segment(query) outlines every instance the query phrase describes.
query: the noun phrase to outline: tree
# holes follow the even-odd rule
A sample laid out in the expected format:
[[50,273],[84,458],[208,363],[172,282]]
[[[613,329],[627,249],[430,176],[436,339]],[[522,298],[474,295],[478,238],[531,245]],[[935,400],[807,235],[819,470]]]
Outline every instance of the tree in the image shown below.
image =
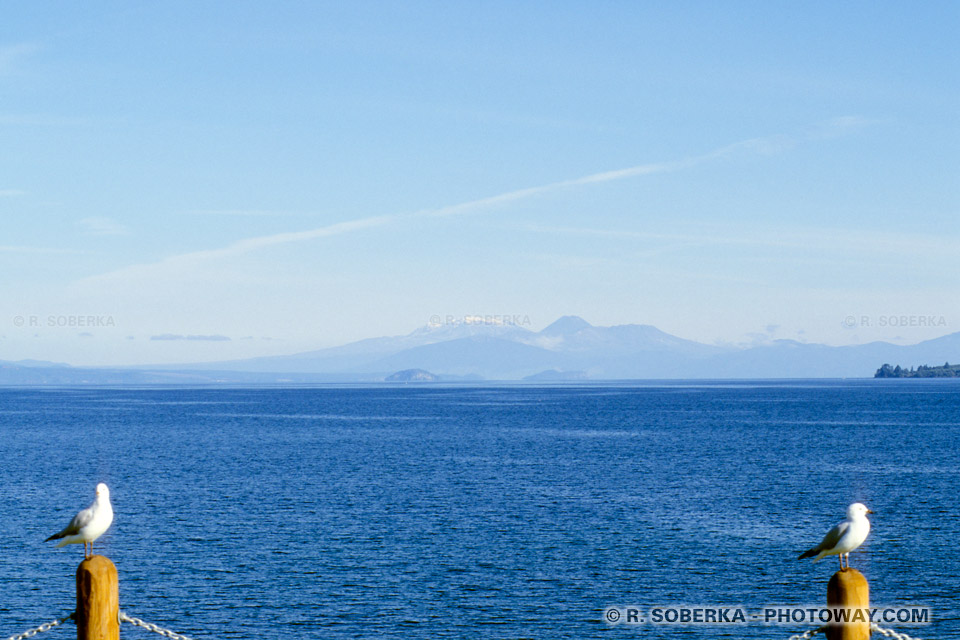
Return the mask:
[[875,378],[888,378],[893,377],[893,369],[891,365],[886,363],[881,366],[875,374]]

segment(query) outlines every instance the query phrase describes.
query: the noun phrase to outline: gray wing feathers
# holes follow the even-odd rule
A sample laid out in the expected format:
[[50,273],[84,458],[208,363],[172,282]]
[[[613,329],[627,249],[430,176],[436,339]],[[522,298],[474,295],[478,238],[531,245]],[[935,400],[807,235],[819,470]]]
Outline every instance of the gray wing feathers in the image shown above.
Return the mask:
[[840,540],[850,527],[850,523],[845,521],[837,525],[828,532],[817,548],[818,552],[835,548]]
[[53,540],[76,534],[93,519],[94,514],[92,506],[79,512],[72,520],[68,526],[61,531],[49,537],[46,541]]
[[808,550],[801,555],[799,559],[815,556],[822,551],[833,549],[844,535],[850,527],[850,523],[845,521],[832,528],[824,537],[820,544],[815,547]]

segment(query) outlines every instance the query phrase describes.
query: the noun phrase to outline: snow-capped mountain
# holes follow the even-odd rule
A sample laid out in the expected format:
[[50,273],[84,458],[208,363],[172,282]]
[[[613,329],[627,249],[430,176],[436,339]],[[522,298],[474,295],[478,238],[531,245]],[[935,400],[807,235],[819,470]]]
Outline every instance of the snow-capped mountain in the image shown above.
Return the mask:
[[432,323],[401,336],[368,339],[337,347],[285,356],[193,365],[181,365],[176,369],[260,373],[295,373],[364,380],[381,379],[399,370],[422,369],[440,375],[490,379],[519,379],[544,373],[549,377],[573,377],[578,379],[868,377],[883,363],[910,365],[960,360],[960,332],[908,347],[879,342],[851,347],[834,347],[780,340],[768,345],[749,348],[719,347],[679,338],[646,324],[596,326],[577,316],[564,316],[537,333],[512,323],[480,318]]
[[[367,339],[337,347],[289,355],[210,363],[125,368],[134,380],[231,382],[236,381],[379,381],[398,371],[420,369],[450,379],[551,380],[870,377],[884,363],[904,366],[931,365],[960,361],[960,332],[906,347],[882,342],[839,347],[782,340],[751,348],[717,347],[679,338],[649,325],[594,326],[578,316],[564,316],[537,333],[517,324],[476,319],[432,323],[405,335]],[[121,371],[0,363],[0,383],[14,383],[18,380],[97,380],[97,370],[119,384]]]

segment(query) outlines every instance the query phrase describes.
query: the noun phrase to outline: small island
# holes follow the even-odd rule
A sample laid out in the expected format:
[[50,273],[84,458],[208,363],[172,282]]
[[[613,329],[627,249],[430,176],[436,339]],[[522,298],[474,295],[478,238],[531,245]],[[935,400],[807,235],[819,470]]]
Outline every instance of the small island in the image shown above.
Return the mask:
[[889,364],[883,364],[876,372],[874,378],[931,378],[960,377],[960,365],[950,365],[948,361],[942,366],[934,366],[920,365],[915,370],[912,366],[910,369],[902,368],[898,365],[894,367]]
[[392,374],[388,376],[383,380],[386,382],[434,382],[441,380],[438,376],[428,371],[421,369],[406,369]]
[[564,371],[555,369],[551,369],[524,377],[522,381],[533,382],[557,382],[582,381],[589,379],[585,371]]

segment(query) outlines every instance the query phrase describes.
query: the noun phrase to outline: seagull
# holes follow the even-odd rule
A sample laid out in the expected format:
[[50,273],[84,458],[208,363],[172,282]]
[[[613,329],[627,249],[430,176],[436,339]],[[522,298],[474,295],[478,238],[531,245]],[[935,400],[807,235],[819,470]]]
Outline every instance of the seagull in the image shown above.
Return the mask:
[[824,537],[820,544],[802,553],[798,559],[802,559],[815,556],[814,562],[828,555],[839,555],[841,570],[844,570],[844,556],[846,556],[846,568],[849,569],[849,553],[859,547],[866,539],[870,531],[870,523],[865,514],[875,513],[860,503],[853,503],[847,509],[847,519],[833,527]]
[[[46,541],[62,539],[56,546],[62,547],[68,544],[84,543],[85,560],[93,556],[93,542],[101,536],[111,525],[113,518],[113,512],[109,497],[110,495],[107,485],[103,483],[99,483],[96,488],[96,499],[88,508],[81,511],[74,517],[68,526],[61,531],[49,537]],[[89,555],[87,549],[89,543]]]

